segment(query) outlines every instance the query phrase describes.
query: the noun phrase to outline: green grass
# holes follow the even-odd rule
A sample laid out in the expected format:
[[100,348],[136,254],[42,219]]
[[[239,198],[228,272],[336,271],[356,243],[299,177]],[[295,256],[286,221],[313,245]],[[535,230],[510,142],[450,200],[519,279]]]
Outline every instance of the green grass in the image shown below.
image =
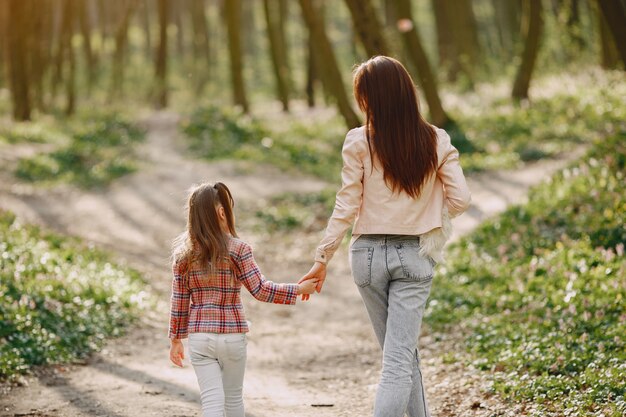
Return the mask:
[[429,323],[438,331],[450,325],[461,325],[469,330],[467,345],[474,358],[474,365],[493,374],[493,388],[504,396],[537,404],[537,416],[583,415],[588,416],[622,416],[626,411],[626,261],[624,254],[626,238],[626,192],[624,187],[626,167],[626,129],[596,142],[585,158],[530,192],[528,204],[514,207],[483,225],[448,251],[448,265],[441,267],[427,310]]
[[190,149],[194,155],[199,155],[210,160],[227,158],[248,160],[272,164],[287,171],[301,171],[334,182],[339,178],[341,166],[341,149],[346,131],[335,118],[330,123],[309,125],[298,121],[290,121],[287,126],[269,128],[270,123],[248,115],[244,115],[236,110],[209,106],[197,108],[189,118],[183,121],[181,127],[188,139]]
[[453,107],[451,113],[463,131],[480,151],[462,154],[462,164],[465,172],[495,169],[516,168],[524,163],[554,156],[571,149],[575,144],[588,144],[599,138],[620,130],[626,123],[626,102],[623,98],[626,94],[626,84],[623,80],[623,74],[602,73],[573,79],[537,80],[539,84],[538,89],[543,88],[552,90],[548,97],[539,96],[529,103],[513,104],[509,98],[483,103],[482,97],[470,102],[460,100],[461,104]]
[[134,148],[136,144],[144,139],[144,132],[134,124],[115,114],[100,115],[73,127],[73,131],[68,142],[56,150],[49,153],[42,153],[30,158],[21,159],[18,163],[15,173],[17,177],[31,182],[48,183],[68,182],[85,188],[106,185],[115,179],[135,170],[134,155]]
[[8,144],[29,143],[57,143],[63,141],[65,137],[63,132],[47,123],[43,122],[22,122],[16,123],[14,122],[0,128],[0,141]]
[[107,337],[121,335],[124,327],[135,320],[147,299],[142,280],[137,272],[112,264],[104,253],[84,246],[79,241],[43,231],[35,226],[20,224],[10,212],[0,211],[0,379],[11,378],[29,371],[33,366],[73,361],[100,347]]

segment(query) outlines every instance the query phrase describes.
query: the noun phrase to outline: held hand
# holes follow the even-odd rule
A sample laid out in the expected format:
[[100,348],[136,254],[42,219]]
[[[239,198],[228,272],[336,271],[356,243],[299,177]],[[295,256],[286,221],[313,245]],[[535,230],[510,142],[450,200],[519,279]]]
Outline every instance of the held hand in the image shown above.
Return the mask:
[[[303,281],[298,284],[298,295],[302,295],[302,300],[304,301],[308,300],[308,296],[314,292],[315,292],[318,281],[314,280],[305,280],[307,281]],[[304,297],[306,294],[307,298],[305,299]]]
[[[309,272],[300,279],[299,284],[309,280],[317,280],[316,288],[316,292],[320,293],[326,276],[326,264],[315,262],[315,263]],[[302,300],[304,301],[308,300],[311,296],[308,294],[302,294]]]
[[185,357],[184,352],[184,346],[182,342],[178,339],[171,340],[170,354],[170,358],[171,362],[178,366],[182,368],[183,364],[182,360]]

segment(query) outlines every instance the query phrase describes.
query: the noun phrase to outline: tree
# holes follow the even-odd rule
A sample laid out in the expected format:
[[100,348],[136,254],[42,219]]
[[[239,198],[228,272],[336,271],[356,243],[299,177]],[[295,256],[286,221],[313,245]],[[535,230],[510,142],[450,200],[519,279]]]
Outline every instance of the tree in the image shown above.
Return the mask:
[[264,11],[266,19],[266,23],[270,47],[271,58],[276,79],[278,96],[282,104],[284,111],[289,112],[289,70],[286,53],[286,46],[284,40],[284,36],[281,32],[281,21],[280,4],[275,0],[263,0]]
[[26,0],[10,0],[6,3],[8,8],[7,15],[6,33],[8,50],[8,62],[9,83],[11,90],[11,95],[13,106],[13,116],[15,120],[25,121],[31,119],[31,104],[29,76],[29,69],[27,63],[27,50],[26,45],[28,34],[28,25],[29,13],[31,2]]
[[224,3],[224,11],[226,16],[226,20],[228,36],[228,46],[230,61],[232,87],[234,104],[242,107],[243,111],[247,113],[249,110],[249,106],[246,94],[243,76],[243,59],[241,41],[241,4],[240,0],[226,0]]
[[88,93],[90,92],[95,80],[95,76],[96,64],[91,41],[91,23],[87,9],[86,0],[79,0],[77,6],[78,10],[77,10],[85,59],[87,66],[87,81]]
[[[210,56],[210,43],[205,11],[205,4],[204,0],[191,0],[189,11],[193,30],[193,48],[194,52],[193,56],[197,81],[196,86],[196,90],[197,94],[201,94],[205,85],[209,79],[212,64]],[[204,60],[203,66],[197,62],[198,57]]]
[[344,0],[351,13],[355,28],[366,52],[369,57],[376,55],[390,55],[390,48],[388,43],[384,36],[383,28],[382,24],[379,20],[371,0]]
[[520,67],[518,69],[512,91],[512,97],[518,100],[528,98],[528,92],[532,75],[539,50],[541,34],[543,25],[542,8],[541,0],[525,0],[524,5],[524,10],[523,29],[525,37],[525,43]]
[[438,90],[437,82],[423,47],[418,33],[413,22],[410,0],[394,0],[395,12],[399,21],[399,26],[404,44],[409,58],[417,69],[421,87],[422,87],[429,107],[432,123],[438,126],[444,126],[449,122],[449,118],[445,112],[442,105]]
[[495,21],[498,37],[498,42],[504,59],[509,59],[511,56],[510,51],[512,51],[519,35],[520,27],[520,4],[519,0],[513,1],[491,0],[494,8]]
[[311,0],[299,0],[305,22],[308,28],[313,44],[313,49],[316,59],[316,69],[319,69],[320,78],[326,92],[334,98],[338,107],[339,111],[349,128],[358,127],[361,123],[358,117],[354,111],[348,98],[336,58],[325,30],[323,23],[317,11],[314,7]]
[[160,109],[167,107],[168,99],[167,76],[167,52],[168,44],[167,27],[169,19],[169,0],[158,0],[159,39],[155,62],[155,108]]
[[624,5],[620,0],[598,0],[599,5],[611,32],[616,46],[625,70],[626,68],[626,13]]
[[110,98],[118,97],[123,90],[124,72],[125,69],[124,59],[128,45],[128,31],[131,19],[137,5],[137,0],[126,0],[123,4],[122,15],[115,32],[115,50],[113,55],[111,87],[110,92]]
[[595,10],[598,29],[600,35],[601,59],[601,66],[606,69],[617,69],[620,62],[620,58],[614,40],[603,13],[598,8],[594,8]]
[[74,50],[72,43],[72,39],[74,32],[74,9],[72,4],[72,0],[65,0],[63,11],[62,28],[62,37],[61,42],[65,45],[64,49],[67,54],[68,72],[66,80],[66,108],[65,112],[68,116],[75,112],[76,94],[76,66]]

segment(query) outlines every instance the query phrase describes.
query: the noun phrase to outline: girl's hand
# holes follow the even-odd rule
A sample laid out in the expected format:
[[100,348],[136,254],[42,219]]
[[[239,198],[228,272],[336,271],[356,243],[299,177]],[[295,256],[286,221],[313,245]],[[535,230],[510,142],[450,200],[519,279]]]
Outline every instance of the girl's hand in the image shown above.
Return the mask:
[[[310,280],[316,281],[316,290],[318,293],[321,292],[322,287],[325,280],[326,274],[326,264],[315,262],[315,263],[308,273],[300,279],[299,283],[303,283]],[[302,300],[305,301],[309,299],[310,295],[306,293],[303,293]]]
[[317,281],[315,280],[308,280],[298,284],[297,296],[298,295],[303,295],[303,301],[304,299],[304,295],[308,295],[313,293],[316,289]]
[[169,356],[172,363],[182,368],[184,363],[181,361],[185,358],[184,351],[184,345],[180,339],[172,339],[171,342],[170,352]]

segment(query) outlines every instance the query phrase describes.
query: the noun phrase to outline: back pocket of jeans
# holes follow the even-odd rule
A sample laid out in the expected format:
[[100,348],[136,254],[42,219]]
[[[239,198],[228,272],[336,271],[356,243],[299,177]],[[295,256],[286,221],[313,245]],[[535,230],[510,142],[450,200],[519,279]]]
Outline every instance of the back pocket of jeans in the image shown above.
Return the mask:
[[350,252],[351,258],[351,268],[354,281],[360,287],[368,286],[371,282],[371,265],[374,248],[352,248]]
[[229,359],[234,361],[238,361],[242,359],[246,356],[247,348],[247,341],[245,335],[242,339],[230,340],[225,340],[226,352]]
[[406,278],[417,280],[429,279],[432,278],[434,273],[433,264],[429,258],[419,254],[419,247],[411,245],[405,245],[401,244],[396,246],[396,248],[404,274]]

